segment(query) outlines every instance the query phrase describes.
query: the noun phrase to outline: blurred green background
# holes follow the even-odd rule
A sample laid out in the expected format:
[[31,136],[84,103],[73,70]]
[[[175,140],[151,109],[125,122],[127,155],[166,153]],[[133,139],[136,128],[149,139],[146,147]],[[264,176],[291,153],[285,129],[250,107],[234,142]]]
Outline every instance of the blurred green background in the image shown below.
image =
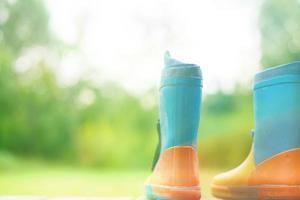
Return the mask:
[[[148,104],[149,100],[159,97],[156,84],[141,95],[134,95],[124,88],[121,84],[107,81],[96,85],[84,77],[70,85],[63,85],[59,83],[54,69],[48,66],[47,62],[42,59],[35,59],[42,54],[29,56],[29,60],[35,60],[33,66],[28,69],[19,71],[16,67],[21,59],[24,59],[24,50],[37,46],[37,52],[42,52],[44,46],[62,58],[66,52],[78,49],[77,43],[70,44],[63,41],[53,33],[49,27],[49,13],[46,4],[40,0],[0,0],[0,195],[64,195],[137,196],[142,193],[143,182],[149,174],[157,141],[156,124],[158,113],[158,100]],[[238,165],[246,157],[251,145],[250,131],[254,127],[251,85],[236,85],[230,93],[221,89],[205,95],[203,101],[199,145],[202,184],[207,195],[211,177],[215,174]],[[261,51],[260,68],[263,68],[300,59],[300,0],[267,0],[260,4],[258,24]]]

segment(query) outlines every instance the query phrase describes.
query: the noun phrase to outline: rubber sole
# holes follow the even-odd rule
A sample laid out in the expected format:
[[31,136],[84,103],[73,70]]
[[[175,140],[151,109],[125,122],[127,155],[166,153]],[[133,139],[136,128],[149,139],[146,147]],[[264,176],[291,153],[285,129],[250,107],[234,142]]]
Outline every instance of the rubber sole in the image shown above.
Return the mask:
[[177,186],[179,187],[173,186],[165,186],[151,185],[147,185],[145,188],[145,192],[148,199],[153,200],[200,200],[201,198],[200,188],[198,187],[187,187]]
[[221,186],[213,185],[212,188],[212,194],[216,197],[221,199],[232,200],[266,200],[264,199],[273,200],[300,200],[300,185],[295,186],[283,185],[271,185],[249,186]]

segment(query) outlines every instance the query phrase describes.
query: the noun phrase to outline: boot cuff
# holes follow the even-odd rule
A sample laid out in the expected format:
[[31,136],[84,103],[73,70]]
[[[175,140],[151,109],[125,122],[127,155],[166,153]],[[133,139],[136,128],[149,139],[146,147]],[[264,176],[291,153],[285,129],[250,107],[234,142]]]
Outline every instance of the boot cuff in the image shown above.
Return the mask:
[[165,66],[162,73],[162,77],[165,78],[179,77],[188,78],[193,78],[202,79],[202,73],[200,67],[194,64],[185,63],[172,58],[171,57],[169,52],[166,52],[165,57]]
[[288,75],[299,75],[300,77],[300,61],[296,61],[291,63],[285,64],[275,67],[270,68],[255,75],[255,83],[257,83],[263,81],[272,79],[278,77]]

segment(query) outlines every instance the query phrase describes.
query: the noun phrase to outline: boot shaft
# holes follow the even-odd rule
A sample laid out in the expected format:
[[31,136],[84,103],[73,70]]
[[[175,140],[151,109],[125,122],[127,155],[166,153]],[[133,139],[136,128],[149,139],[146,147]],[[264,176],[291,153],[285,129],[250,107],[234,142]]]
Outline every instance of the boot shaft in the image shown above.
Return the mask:
[[254,149],[255,160],[256,164],[260,164],[263,161],[271,157],[291,149],[300,148],[300,62],[295,62],[266,70],[256,75],[255,79],[254,92],[255,124]]
[[165,58],[165,67],[162,73],[160,92],[160,116],[162,143],[162,150],[165,150],[171,147],[178,146],[190,146],[197,147],[197,135],[200,117],[201,99],[202,77],[200,68],[196,65],[192,64],[185,64],[171,58],[167,54]]

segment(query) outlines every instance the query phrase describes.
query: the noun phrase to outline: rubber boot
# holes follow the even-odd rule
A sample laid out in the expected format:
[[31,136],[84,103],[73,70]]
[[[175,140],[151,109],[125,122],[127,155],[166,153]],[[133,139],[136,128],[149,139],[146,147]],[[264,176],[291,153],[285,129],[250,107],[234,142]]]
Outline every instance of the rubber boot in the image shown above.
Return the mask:
[[165,67],[162,72],[160,92],[160,125],[161,141],[159,155],[151,176],[147,179],[145,190],[146,195],[149,199],[166,200],[196,200],[200,199],[199,175],[198,163],[197,142],[198,129],[200,117],[200,113],[202,80],[201,69],[196,65],[183,63],[171,58],[168,51],[165,56]]
[[253,144],[252,149],[247,159],[237,168],[233,170],[215,177],[212,186],[212,192],[214,196],[225,199],[300,199],[300,61],[269,69],[257,74],[255,78],[254,93],[255,127]]

